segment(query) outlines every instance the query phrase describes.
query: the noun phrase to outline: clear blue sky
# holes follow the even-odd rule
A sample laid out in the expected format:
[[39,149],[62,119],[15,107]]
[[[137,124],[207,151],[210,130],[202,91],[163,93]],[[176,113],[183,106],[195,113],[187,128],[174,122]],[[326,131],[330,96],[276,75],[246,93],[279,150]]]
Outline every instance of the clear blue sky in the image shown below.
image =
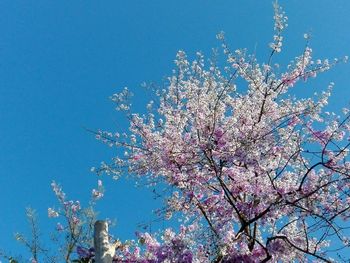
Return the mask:
[[[256,47],[259,58],[268,57],[267,46],[272,37],[273,19],[272,0],[189,0],[166,1],[162,0],[144,1],[137,0],[119,1],[85,1],[1,0],[0,5],[0,217],[0,248],[15,252],[18,246],[12,238],[14,231],[26,231],[25,207],[31,206],[38,211],[43,234],[54,228],[54,223],[47,219],[47,208],[56,203],[49,185],[53,179],[61,183],[69,196],[74,199],[87,200],[97,180],[96,176],[90,173],[90,167],[98,165],[100,161],[108,161],[115,151],[95,140],[83,127],[107,129],[114,130],[118,127],[125,127],[126,123],[113,109],[109,96],[127,86],[135,93],[134,104],[140,104],[136,108],[142,112],[145,101],[143,93],[139,87],[143,81],[161,83],[164,76],[170,75],[176,51],[183,48],[190,56],[199,50],[210,56],[211,48],[220,46],[214,36],[221,30],[225,31],[229,44],[234,48],[246,47],[252,51]],[[311,43],[315,56],[332,58],[350,54],[350,0],[307,0],[280,1],[289,18],[289,26],[286,32],[285,51],[279,58],[286,63],[301,52],[304,46],[303,33],[311,30],[313,37]],[[153,218],[151,211],[157,204],[149,191],[133,188],[133,182],[114,182],[109,178],[105,178],[106,196],[98,206],[102,217],[117,218],[118,225],[114,232],[122,238],[132,238],[137,223]],[[319,81],[311,82],[306,86],[319,90],[327,86],[327,82],[334,80],[336,84],[331,104],[339,107],[349,105],[350,97],[350,64],[339,66],[321,77]],[[303,95],[303,90],[295,90]]]

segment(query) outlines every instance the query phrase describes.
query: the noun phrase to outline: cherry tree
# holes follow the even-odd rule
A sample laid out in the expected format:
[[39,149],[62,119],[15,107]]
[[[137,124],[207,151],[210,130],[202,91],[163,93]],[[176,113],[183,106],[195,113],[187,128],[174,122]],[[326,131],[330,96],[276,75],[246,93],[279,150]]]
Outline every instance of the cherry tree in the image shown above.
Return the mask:
[[304,34],[306,46],[300,56],[294,58],[285,70],[274,61],[277,53],[281,52],[283,40],[282,34],[287,25],[287,17],[276,2],[274,8],[275,35],[270,45],[271,53],[266,62],[260,63],[244,49],[230,50],[222,33],[218,34],[227,62],[225,67],[219,67],[220,60],[211,60],[207,63],[200,52],[192,62],[187,59],[185,52],[179,51],[175,60],[176,68],[164,88],[153,90],[157,98],[148,104],[146,114],[133,113],[130,101],[132,94],[126,89],[110,98],[116,103],[116,109],[125,113],[130,122],[129,133],[123,134],[101,131],[97,132],[98,139],[125,152],[123,156],[116,156],[110,164],[103,164],[96,172],[110,174],[115,178],[128,174],[147,179],[150,185],[167,186],[168,191],[165,197],[166,207],[160,211],[160,215],[169,220],[174,215],[183,219],[177,231],[170,228],[155,234],[138,233],[138,241],[118,242],[113,262],[282,262],[299,261],[332,262],[334,256],[349,245],[346,228],[350,213],[350,163],[347,159],[349,148],[350,113],[344,108],[342,116],[324,111],[334,84],[330,83],[326,90],[313,97],[301,99],[293,96],[293,87],[300,82],[309,82],[319,74],[328,70],[334,65],[348,59],[322,60],[312,58],[312,50],[309,46],[309,36]]
[[[127,89],[110,97],[116,104],[116,109],[123,112],[130,122],[129,133],[101,131],[95,132],[98,139],[124,153],[96,169],[97,174],[110,174],[116,179],[129,173],[159,189],[163,188],[165,207],[158,211],[158,216],[169,220],[173,217],[182,219],[178,226],[153,233],[143,232],[136,234],[138,239],[124,242],[117,240],[107,248],[113,253],[113,262],[143,263],[178,262],[184,263],[221,262],[307,262],[332,262],[349,247],[349,234],[347,226],[350,215],[350,163],[347,158],[350,145],[350,111],[344,108],[341,116],[325,110],[334,84],[330,83],[324,91],[312,97],[300,99],[293,95],[293,87],[302,82],[308,83],[319,74],[342,62],[346,62],[347,58],[330,60],[313,59],[308,34],[304,34],[306,45],[302,52],[284,69],[275,62],[275,56],[282,51],[283,32],[287,25],[287,18],[277,1],[274,5],[274,37],[269,46],[270,54],[266,62],[259,63],[254,54],[250,55],[246,49],[231,50],[225,40],[223,33],[218,34],[226,61],[223,67],[220,59],[205,60],[201,53],[196,53],[196,59],[189,61],[184,51],[179,51],[175,59],[176,68],[164,87],[152,90],[156,98],[147,105],[147,114],[133,113],[131,105],[132,93]],[[63,260],[67,262],[93,262],[95,255],[92,238],[93,226],[96,220],[92,202],[88,209],[82,209],[79,202],[68,200],[61,187],[54,182],[52,186],[61,208],[48,208],[49,217],[58,218],[57,229],[60,255],[46,258],[48,263]],[[40,261],[38,254],[48,252],[40,245],[34,220],[30,220],[35,233],[32,243],[19,233],[16,238],[26,245],[33,255],[33,262]],[[97,188],[91,192],[95,201],[103,196],[103,186],[100,180]],[[99,221],[102,228],[105,233],[107,228],[103,222]]]

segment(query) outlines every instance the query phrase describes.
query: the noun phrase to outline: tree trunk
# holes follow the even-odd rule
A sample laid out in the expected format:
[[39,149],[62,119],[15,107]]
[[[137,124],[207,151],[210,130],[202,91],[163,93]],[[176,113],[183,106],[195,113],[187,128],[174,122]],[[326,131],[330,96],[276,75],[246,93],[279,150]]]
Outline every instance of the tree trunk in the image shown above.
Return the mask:
[[106,221],[99,220],[95,222],[94,229],[94,237],[95,259],[95,263],[112,263],[112,260],[115,252],[113,248],[109,243],[108,232],[108,225]]

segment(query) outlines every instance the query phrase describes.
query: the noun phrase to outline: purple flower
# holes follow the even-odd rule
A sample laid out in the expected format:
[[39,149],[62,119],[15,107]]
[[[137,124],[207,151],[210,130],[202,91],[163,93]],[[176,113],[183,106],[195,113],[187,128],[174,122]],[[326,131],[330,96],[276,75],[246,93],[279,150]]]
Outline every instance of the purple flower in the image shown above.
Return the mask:
[[90,248],[91,249],[87,249],[80,246],[77,246],[77,253],[80,259],[81,258],[90,258],[94,256],[94,250]]
[[217,128],[214,133],[215,137],[218,139],[219,139],[223,136],[224,132],[221,128]]
[[179,263],[192,263],[193,257],[192,253],[190,252],[192,251],[187,250],[181,254],[178,260]]
[[253,263],[257,262],[255,260],[250,257],[252,256],[244,255],[235,255],[233,256],[232,256],[223,260],[222,262],[225,263]]
[[170,258],[172,254],[172,250],[169,246],[165,245],[160,247],[159,248],[156,253],[156,254],[158,261],[158,262],[162,262],[166,259]]

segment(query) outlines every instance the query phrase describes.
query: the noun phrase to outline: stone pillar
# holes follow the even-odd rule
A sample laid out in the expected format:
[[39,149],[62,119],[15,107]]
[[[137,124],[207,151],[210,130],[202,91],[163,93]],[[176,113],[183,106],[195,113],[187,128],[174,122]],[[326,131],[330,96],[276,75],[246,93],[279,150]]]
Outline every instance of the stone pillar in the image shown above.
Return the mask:
[[110,244],[109,245],[108,230],[108,225],[106,221],[99,220],[95,222],[94,229],[94,237],[95,259],[95,263],[112,263],[112,261],[115,251],[113,248],[115,247]]

